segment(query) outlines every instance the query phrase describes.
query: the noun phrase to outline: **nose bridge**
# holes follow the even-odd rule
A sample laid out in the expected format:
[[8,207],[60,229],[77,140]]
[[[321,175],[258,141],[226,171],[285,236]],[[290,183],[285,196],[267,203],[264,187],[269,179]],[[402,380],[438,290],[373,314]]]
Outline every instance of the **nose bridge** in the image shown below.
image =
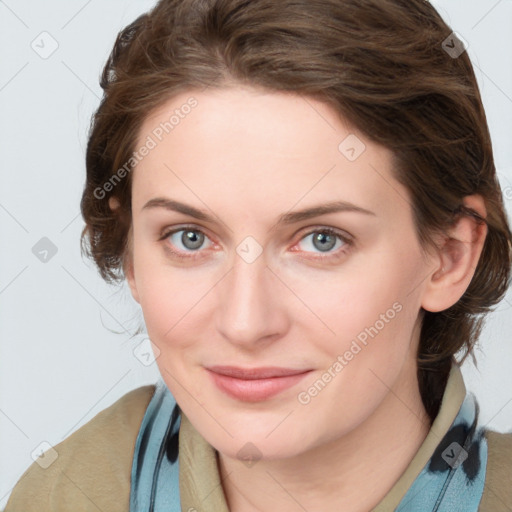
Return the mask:
[[[248,308],[258,308],[265,303],[261,301],[268,295],[268,278],[267,273],[270,272],[263,254],[253,259],[251,253],[251,248],[244,255],[240,255],[241,244],[237,249],[237,254],[234,259],[232,270],[228,279],[229,289],[230,303],[242,311]],[[252,257],[244,257],[250,255]]]
[[219,328],[227,338],[234,342],[243,343],[248,343],[272,332],[271,316],[276,314],[274,301],[277,291],[273,289],[275,277],[267,266],[267,262],[262,251],[256,255],[257,247],[249,240],[245,245],[243,241],[237,248],[237,254],[235,254],[232,269],[223,281],[222,288],[222,296],[220,302],[220,323]]

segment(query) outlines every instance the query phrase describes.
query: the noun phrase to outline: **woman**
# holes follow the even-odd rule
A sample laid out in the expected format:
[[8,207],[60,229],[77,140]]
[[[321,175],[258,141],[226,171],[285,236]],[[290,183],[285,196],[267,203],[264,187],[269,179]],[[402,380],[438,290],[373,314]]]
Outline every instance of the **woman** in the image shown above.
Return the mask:
[[509,285],[512,238],[496,176],[490,137],[476,79],[464,46],[429,3],[421,0],[320,0],[316,1],[164,0],[120,32],[101,79],[104,96],[93,121],[87,149],[87,180],[81,203],[84,219],[83,246],[107,282],[127,280],[133,297],[140,305],[162,378],[158,384],[133,390],[54,448],[60,457],[45,470],[34,462],[12,492],[6,510],[195,510],[248,512],[257,510],[440,511],[510,510],[512,506],[512,435],[492,432],[479,422],[477,400],[466,391],[459,367],[477,342],[485,313],[502,299]]

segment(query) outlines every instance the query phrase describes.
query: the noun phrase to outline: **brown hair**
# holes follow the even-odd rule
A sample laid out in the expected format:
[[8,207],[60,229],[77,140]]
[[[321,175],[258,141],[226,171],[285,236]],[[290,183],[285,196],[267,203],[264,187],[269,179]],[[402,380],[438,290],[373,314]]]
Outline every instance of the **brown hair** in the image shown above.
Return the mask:
[[[511,235],[496,174],[489,131],[475,75],[467,51],[457,56],[444,50],[457,47],[452,31],[427,0],[160,0],[153,9],[121,30],[100,79],[104,95],[92,122],[86,153],[87,178],[80,208],[86,224],[81,237],[83,253],[93,258],[106,282],[122,281],[131,217],[131,172],[108,188],[105,183],[132,158],[140,127],[150,112],[178,93],[193,89],[241,84],[277,91],[288,91],[324,101],[370,139],[390,149],[394,154],[396,179],[409,189],[418,237],[425,249],[433,243],[432,235],[447,228],[458,215],[470,215],[487,224],[488,232],[481,257],[468,289],[457,303],[443,312],[424,312],[418,354],[418,377],[422,400],[432,421],[437,414],[454,354],[465,347],[463,362],[478,341],[485,314],[502,299],[509,285],[511,265]],[[486,220],[461,205],[464,195],[482,194],[487,211]],[[121,207],[113,213],[108,206],[108,198],[115,195]]]

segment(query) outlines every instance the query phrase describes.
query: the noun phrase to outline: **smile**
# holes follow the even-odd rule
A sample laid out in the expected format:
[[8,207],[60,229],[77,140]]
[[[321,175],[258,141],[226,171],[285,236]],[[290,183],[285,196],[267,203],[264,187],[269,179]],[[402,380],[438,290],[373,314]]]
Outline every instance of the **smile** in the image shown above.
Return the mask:
[[313,370],[297,370],[282,368],[267,368],[245,369],[233,367],[212,367],[207,370],[213,381],[220,390],[229,396],[238,400],[249,402],[254,402],[263,401],[272,397],[288,389],[296,384]]

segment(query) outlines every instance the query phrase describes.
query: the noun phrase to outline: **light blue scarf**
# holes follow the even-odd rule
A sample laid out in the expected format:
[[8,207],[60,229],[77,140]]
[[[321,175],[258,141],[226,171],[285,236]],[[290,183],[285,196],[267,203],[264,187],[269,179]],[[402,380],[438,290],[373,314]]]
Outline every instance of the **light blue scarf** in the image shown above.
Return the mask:
[[[428,462],[413,483],[395,511],[400,512],[477,512],[483,491],[487,464],[487,442],[484,435],[485,429],[478,424],[478,404],[474,395],[468,392],[453,423]],[[181,512],[179,485],[178,438],[180,422],[180,410],[164,382],[160,380],[145,413],[136,442],[131,475],[130,512]]]

